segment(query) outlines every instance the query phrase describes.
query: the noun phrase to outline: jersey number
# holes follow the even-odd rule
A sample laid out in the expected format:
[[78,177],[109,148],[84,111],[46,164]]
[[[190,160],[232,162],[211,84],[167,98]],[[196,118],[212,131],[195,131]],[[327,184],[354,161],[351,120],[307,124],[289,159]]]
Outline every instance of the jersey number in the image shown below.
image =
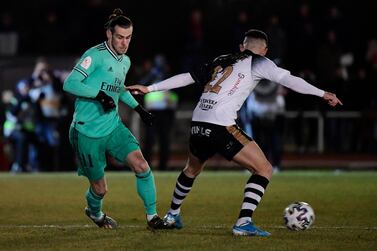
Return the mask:
[[[218,94],[222,87],[221,88],[221,83],[231,74],[233,70],[233,66],[228,66],[223,70],[221,66],[216,66],[218,67],[215,67],[214,71],[211,77],[211,80],[205,85],[204,89],[204,93],[209,92],[215,93]],[[210,84],[216,77],[219,72],[223,71],[223,75],[222,76],[215,84],[211,86]]]

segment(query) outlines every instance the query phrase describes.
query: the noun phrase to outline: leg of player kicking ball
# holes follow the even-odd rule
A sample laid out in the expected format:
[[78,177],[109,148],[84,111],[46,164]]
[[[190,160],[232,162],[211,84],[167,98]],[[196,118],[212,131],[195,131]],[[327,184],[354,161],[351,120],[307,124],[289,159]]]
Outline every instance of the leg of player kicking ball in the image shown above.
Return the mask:
[[244,190],[244,197],[239,217],[236,223],[233,227],[233,234],[236,235],[259,236],[268,236],[271,234],[266,231],[262,230],[255,226],[252,220],[252,215],[260,202],[267,186],[272,175],[272,167],[259,147],[254,141],[251,141],[237,154],[233,158],[234,161],[244,167],[250,170],[253,174],[248,180]]
[[137,190],[139,196],[143,201],[146,213],[148,228],[152,229],[167,229],[172,228],[159,217],[157,213],[156,206],[156,190],[154,178],[152,171],[147,163],[144,158],[140,150],[136,150],[128,154],[126,161],[127,161],[132,169],[135,173]]
[[180,215],[180,208],[183,201],[186,197],[190,191],[193,185],[195,179],[200,173],[204,169],[205,162],[200,161],[200,160],[190,153],[187,163],[183,171],[182,171],[177,179],[170,208],[167,214],[165,215],[164,220],[166,222],[170,225],[178,229],[182,229],[183,225]]

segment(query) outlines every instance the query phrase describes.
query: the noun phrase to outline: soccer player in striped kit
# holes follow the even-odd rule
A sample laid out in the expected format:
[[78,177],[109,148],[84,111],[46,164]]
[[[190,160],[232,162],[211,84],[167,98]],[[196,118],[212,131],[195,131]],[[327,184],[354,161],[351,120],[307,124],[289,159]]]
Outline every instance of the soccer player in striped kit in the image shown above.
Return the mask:
[[183,201],[191,189],[195,179],[203,169],[207,160],[217,153],[251,171],[252,173],[244,188],[244,197],[239,215],[232,229],[233,235],[260,236],[269,236],[270,233],[259,228],[252,222],[252,215],[260,202],[272,175],[272,167],[255,141],[246,135],[236,124],[237,112],[245,100],[253,90],[260,80],[265,79],[281,84],[299,93],[314,95],[322,98],[332,106],[343,103],[334,94],[318,89],[304,80],[294,76],[288,71],[275,65],[272,61],[266,58],[268,39],[264,32],[257,30],[249,30],[246,34],[239,53],[220,56],[211,63],[193,72],[180,74],[149,86],[138,85],[126,87],[134,93],[147,93],[153,91],[161,91],[184,86],[194,83],[204,86],[203,92],[193,113],[190,136],[188,161],[184,169],[179,176],[176,183],[170,208],[164,219],[168,223],[178,229],[183,227],[180,215],[180,208]]
[[107,184],[104,171],[106,167],[106,153],[122,163],[128,163],[131,169],[135,172],[137,191],[144,204],[148,227],[152,229],[163,229],[171,227],[156,214],[156,191],[153,173],[142,155],[138,142],[121,120],[118,113],[118,102],[122,101],[139,113],[142,120],[148,124],[152,124],[153,116],[141,107],[129,92],[125,90],[124,85],[125,78],[130,66],[130,60],[126,53],[132,37],[133,25],[130,19],[122,14],[121,9],[115,9],[105,26],[107,41],[93,47],[86,51],[65,81],[64,90],[77,96],[73,118],[69,134],[69,138],[79,160],[78,174],[88,177],[90,186],[86,193],[87,206],[85,210],[86,215],[99,227],[113,229],[117,227],[116,221],[102,212],[103,199],[107,191]]

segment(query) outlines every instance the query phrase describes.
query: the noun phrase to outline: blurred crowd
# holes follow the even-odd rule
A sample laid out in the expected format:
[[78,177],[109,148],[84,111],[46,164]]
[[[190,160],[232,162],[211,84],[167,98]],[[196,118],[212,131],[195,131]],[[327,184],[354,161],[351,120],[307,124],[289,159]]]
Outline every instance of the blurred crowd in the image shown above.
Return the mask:
[[[267,56],[279,65],[319,87],[336,93],[344,102],[344,106],[335,111],[359,111],[362,115],[357,123],[335,118],[329,119],[326,124],[326,135],[329,151],[375,152],[377,148],[377,100],[374,95],[377,89],[377,31],[372,28],[377,18],[372,3],[354,4],[349,1],[333,1],[327,2],[309,1],[237,0],[150,1],[126,2],[117,0],[45,1],[37,3],[28,1],[5,2],[0,11],[0,64],[20,56],[38,57],[43,54],[47,57],[38,58],[31,76],[20,76],[12,88],[2,88],[2,115],[4,144],[11,147],[7,151],[12,152],[11,170],[16,171],[41,171],[62,170],[73,167],[72,153],[66,136],[72,114],[73,100],[64,93],[61,87],[67,72],[62,70],[53,69],[47,60],[49,56],[81,55],[85,49],[105,40],[103,26],[109,14],[116,7],[121,7],[134,23],[134,37],[129,53],[132,64],[127,80],[132,83],[150,84],[177,73],[188,71],[195,65],[204,63],[218,55],[237,51],[245,31],[251,28],[263,29],[269,36],[269,50]],[[161,135],[165,130],[158,129],[174,122],[174,112],[179,104],[195,102],[201,91],[192,87],[187,87],[164,96],[144,97],[147,107],[160,115],[161,121],[146,133],[149,148],[145,148],[147,159],[152,155],[154,142],[159,139],[163,158],[159,165],[164,170],[168,158],[170,135]],[[280,115],[287,110],[303,111],[314,110],[324,113],[331,108],[312,97],[300,95],[265,82],[248,103],[250,108],[242,108],[245,113],[252,107],[262,109],[255,103],[259,100],[272,100],[264,96],[269,89],[279,103],[277,115],[279,122],[271,125],[282,124]],[[311,126],[305,123],[300,115],[296,119],[297,132]],[[245,129],[252,133],[247,123],[252,120],[243,113]],[[253,131],[258,131],[258,121]],[[22,2],[24,8],[18,8]],[[160,135],[157,139],[152,135]]]
[[[172,73],[190,70],[193,65],[205,62],[218,55],[237,51],[245,31],[252,27],[266,31],[270,38],[269,51],[268,56],[280,65],[328,90],[338,93],[341,98],[352,102],[345,102],[344,110],[365,109],[376,106],[374,97],[375,85],[371,84],[377,79],[377,32],[370,27],[376,22],[375,9],[369,2],[358,5],[348,1],[340,1],[320,2],[314,1],[234,0],[219,0],[201,1],[189,0],[180,2],[162,1],[156,2],[150,1],[126,2],[115,0],[111,1],[97,0],[65,1],[56,1],[41,1],[37,6],[34,2],[24,1],[5,2],[0,11],[0,56],[6,57],[30,55],[81,55],[85,49],[103,41],[104,37],[103,26],[111,10],[119,5],[133,21],[135,28],[132,45],[129,54],[134,65],[141,65],[144,59],[153,57],[157,53],[164,54],[172,66]],[[287,101],[287,107],[296,109],[301,101],[299,95],[287,95],[294,96]],[[316,108],[312,107],[313,102],[305,102],[303,109]],[[182,98],[186,100],[191,98],[189,93]],[[20,3],[24,5],[23,9],[18,8]],[[142,4],[147,4],[149,8],[143,8]],[[134,76],[131,71],[130,79]]]
[[14,90],[6,90],[2,92],[3,130],[4,142],[6,154],[11,157],[12,162],[10,168],[12,172],[22,172],[53,171],[64,170],[73,165],[72,150],[70,149],[67,137],[72,114],[72,102],[62,89],[62,84],[66,75],[66,73],[53,70],[45,58],[38,58],[35,65],[34,70],[31,75],[21,79],[16,84]]

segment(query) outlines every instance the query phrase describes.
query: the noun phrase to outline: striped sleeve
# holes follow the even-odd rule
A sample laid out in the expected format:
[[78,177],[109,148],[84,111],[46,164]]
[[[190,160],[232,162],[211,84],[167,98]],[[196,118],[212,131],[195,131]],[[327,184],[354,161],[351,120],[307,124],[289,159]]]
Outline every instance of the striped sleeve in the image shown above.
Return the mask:
[[98,93],[98,89],[93,88],[83,82],[85,78],[83,75],[74,69],[64,81],[63,90],[74,95],[79,97],[94,98]]
[[98,50],[94,47],[85,52],[81,58],[79,60],[73,69],[81,74],[86,78],[87,77],[93,72],[94,72],[97,66],[101,63],[98,54]]
[[84,54],[77,63],[69,75],[64,82],[63,89],[67,92],[80,97],[93,98],[98,94],[98,90],[89,86],[83,82],[85,78],[87,78],[91,73],[95,71],[96,67],[99,62],[96,52],[96,48],[93,48],[84,53]]

